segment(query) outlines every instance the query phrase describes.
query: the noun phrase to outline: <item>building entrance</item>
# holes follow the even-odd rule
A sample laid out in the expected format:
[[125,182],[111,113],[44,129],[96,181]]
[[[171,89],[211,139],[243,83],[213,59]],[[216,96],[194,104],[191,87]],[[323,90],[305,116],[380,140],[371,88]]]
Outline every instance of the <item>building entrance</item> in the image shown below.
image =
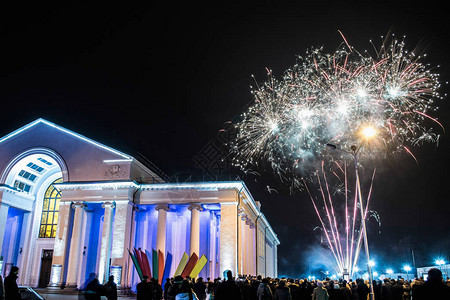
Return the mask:
[[43,250],[41,260],[41,266],[39,278],[39,282],[38,284],[39,288],[46,288],[50,281],[50,277],[52,262],[53,254],[53,250]]

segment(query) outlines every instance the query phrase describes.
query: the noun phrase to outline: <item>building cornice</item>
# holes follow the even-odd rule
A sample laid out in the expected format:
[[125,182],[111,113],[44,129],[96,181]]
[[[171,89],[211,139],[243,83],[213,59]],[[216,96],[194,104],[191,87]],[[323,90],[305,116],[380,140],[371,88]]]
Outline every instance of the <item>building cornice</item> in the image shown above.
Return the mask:
[[111,190],[124,189],[129,189],[131,188],[136,190],[140,188],[139,184],[133,181],[102,181],[100,182],[68,182],[55,184],[55,187],[61,190],[108,190],[113,189]]

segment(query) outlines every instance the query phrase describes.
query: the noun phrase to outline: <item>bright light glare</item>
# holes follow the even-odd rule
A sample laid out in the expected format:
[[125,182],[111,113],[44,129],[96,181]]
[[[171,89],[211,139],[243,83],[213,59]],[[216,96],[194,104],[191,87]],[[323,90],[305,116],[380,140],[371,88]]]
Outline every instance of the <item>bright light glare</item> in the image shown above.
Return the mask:
[[386,273],[391,275],[392,273],[393,275],[393,270],[392,269],[388,269],[387,268]]
[[372,260],[370,260],[368,264],[370,264],[368,265],[372,267],[375,266],[375,262]]
[[375,128],[371,126],[366,126],[362,128],[361,132],[363,136],[367,139],[369,139],[375,136],[377,132]]
[[270,121],[269,124],[270,129],[273,131],[277,131],[278,127],[277,123],[273,121]]
[[408,272],[411,271],[411,267],[409,265],[405,265],[403,268],[404,270]]
[[438,265],[444,265],[445,263],[446,262],[442,259],[438,259],[434,262]]
[[388,91],[390,97],[395,98],[401,95],[401,92],[399,88],[397,87],[391,87],[393,88],[389,88]]
[[365,90],[361,88],[362,89],[359,89],[358,88],[357,93],[359,97],[363,97],[367,96],[367,94]]

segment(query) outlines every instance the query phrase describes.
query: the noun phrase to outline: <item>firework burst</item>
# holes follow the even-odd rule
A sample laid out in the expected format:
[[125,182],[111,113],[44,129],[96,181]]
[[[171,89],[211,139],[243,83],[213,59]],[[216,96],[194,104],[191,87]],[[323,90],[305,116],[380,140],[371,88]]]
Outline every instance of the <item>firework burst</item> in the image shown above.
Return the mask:
[[440,136],[434,132],[433,124],[442,127],[436,118],[429,115],[436,111],[435,101],[442,98],[438,91],[440,85],[437,74],[427,64],[421,63],[426,55],[418,55],[413,51],[406,50],[404,41],[393,40],[389,43],[385,42],[379,51],[372,55],[367,51],[361,53],[344,42],[333,54],[324,53],[323,48],[314,48],[307,51],[305,57],[299,57],[298,63],[286,71],[280,79],[276,79],[270,70],[267,70],[268,79],[264,83],[251,87],[254,98],[254,102],[235,125],[238,133],[236,138],[231,144],[235,156],[233,161],[236,166],[247,169],[251,166],[257,166],[263,162],[268,162],[275,172],[280,175],[288,173],[305,173],[311,165],[323,159],[326,154],[323,147],[328,143],[338,144],[345,150],[349,150],[351,146],[360,144],[362,130],[369,125],[377,131],[376,138],[365,144],[364,155],[373,157],[403,151],[411,154],[410,145],[418,145],[425,141],[436,142]]
[[[406,49],[404,40],[383,39],[381,48],[372,55],[367,51],[361,52],[349,45],[343,36],[344,41],[334,53],[328,54],[321,48],[312,48],[278,79],[267,68],[267,81],[250,88],[255,100],[235,125],[237,136],[231,143],[234,165],[244,170],[268,165],[281,179],[290,179],[291,189],[304,188],[308,193],[321,224],[324,240],[335,258],[338,271],[352,273],[359,256],[363,234],[362,225],[367,217],[372,185],[367,196],[362,194],[358,177],[356,153],[360,155],[359,162],[403,151],[414,157],[410,147],[419,145],[425,142],[438,142],[439,136],[432,126],[444,128],[432,114],[437,110],[436,101],[444,98],[438,92],[440,85],[437,75],[429,65],[423,63],[425,56]],[[343,155],[337,159],[326,150],[326,144],[339,145],[341,153],[351,153],[354,157],[357,178],[352,199],[350,199],[345,159]],[[327,172],[340,180],[334,187],[329,183]],[[345,222],[340,224],[337,211],[344,207]],[[310,186],[314,183],[318,185],[318,193],[312,192]],[[345,195],[345,202],[337,200]],[[365,196],[366,204],[361,201]]]

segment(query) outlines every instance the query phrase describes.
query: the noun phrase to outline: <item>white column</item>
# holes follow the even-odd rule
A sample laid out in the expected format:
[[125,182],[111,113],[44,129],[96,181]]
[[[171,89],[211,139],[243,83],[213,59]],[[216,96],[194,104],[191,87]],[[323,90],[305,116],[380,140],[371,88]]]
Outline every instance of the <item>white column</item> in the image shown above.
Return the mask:
[[274,258],[273,257],[274,263],[273,261],[274,265],[274,276],[275,278],[278,277],[278,266],[277,249],[277,245],[274,240],[273,244]]
[[16,264],[23,273],[19,272],[18,282],[22,285],[30,284],[27,281],[27,269],[28,265],[27,262],[29,257],[28,252],[30,241],[29,237],[30,233],[31,225],[30,226],[31,220],[31,212],[24,212],[21,232],[19,246],[19,252],[18,259]]
[[246,269],[244,273],[248,275],[253,274],[252,269],[252,259],[253,255],[252,240],[251,230],[250,228],[251,222],[249,218],[247,217],[245,224],[245,232],[246,240],[245,238],[246,248],[246,255],[245,260],[246,258],[246,265],[245,263]]
[[238,247],[237,249],[238,242],[237,238],[238,232],[237,234],[238,219],[237,202],[230,203],[221,203],[220,237],[220,275],[226,270],[231,270],[233,275],[236,276],[237,271]]
[[67,269],[67,273],[66,288],[77,288],[77,282],[78,272],[80,268],[80,257],[82,254],[80,250],[82,238],[82,227],[84,215],[85,214],[84,210],[85,204],[81,202],[77,202],[72,204],[72,208],[75,210],[74,215],[73,223],[72,234],[69,253],[69,257]]
[[101,207],[104,208],[103,225],[101,240],[100,249],[99,261],[98,278],[101,284],[105,284],[108,280],[109,274],[109,265],[111,250],[111,243],[112,217],[115,206],[114,202],[104,202]]
[[251,266],[251,270],[250,274],[257,276],[256,275],[256,261],[257,263],[256,249],[257,245],[256,236],[255,224],[253,223],[252,223],[249,228],[250,232],[251,248],[251,254],[250,258]]
[[240,223],[241,227],[240,234],[241,234],[240,241],[240,251],[241,259],[240,274],[242,275],[247,274],[247,264],[248,244],[248,240],[246,228],[246,222],[247,216],[244,214],[241,218]]
[[[0,202],[0,253],[1,253],[4,237],[6,224],[7,220],[7,217],[9,209],[10,206],[6,204]],[[0,274],[1,274],[3,270],[2,270],[0,266]]]
[[200,212],[204,209],[198,204],[190,204],[188,208],[191,212],[191,218],[190,239],[190,256],[194,253],[196,253],[199,257],[200,239]]
[[70,202],[60,201],[59,215],[58,220],[56,234],[54,241],[54,249],[52,263],[52,267],[49,286],[47,287],[50,288],[59,289],[63,281],[63,273],[66,268],[65,264],[65,260],[67,251],[67,235],[69,230],[68,226],[69,222],[70,208]]
[[210,218],[211,216],[210,223],[210,248],[209,255],[208,259],[210,264],[210,272],[209,277],[211,278],[215,278],[215,274],[216,256],[216,235],[217,229],[216,227],[217,225],[215,213],[212,211],[210,211]]
[[[139,207],[136,205],[132,204],[131,215],[130,221],[131,225],[131,230],[129,246],[130,252],[136,245],[136,233],[138,229],[139,221],[138,223],[139,213],[138,215]],[[136,280],[136,276],[137,272],[136,272],[132,261],[130,256],[126,255],[127,259],[123,261],[126,265],[126,269],[124,273],[126,274],[126,278],[123,284],[123,286],[131,287],[135,282],[141,282]],[[128,248],[128,243],[127,246]]]
[[[134,237],[132,226],[133,222],[133,202],[116,202],[112,234],[113,235],[111,251],[111,264],[116,273],[122,273],[117,275],[121,278],[114,278],[119,287],[126,286],[127,272],[126,273],[129,257],[127,250],[130,246],[131,235]],[[116,277],[116,274],[112,274]]]
[[241,218],[243,213],[242,214],[242,210],[238,208],[237,211],[238,216],[237,225],[237,266],[238,268],[235,275],[236,277],[240,274],[243,274],[243,246],[242,239],[243,235],[242,224],[243,223]]
[[155,207],[155,208],[158,212],[157,234],[156,245],[156,250],[160,250],[163,254],[165,257],[166,253],[166,227],[167,211],[169,211],[169,206],[166,204],[160,204]]

